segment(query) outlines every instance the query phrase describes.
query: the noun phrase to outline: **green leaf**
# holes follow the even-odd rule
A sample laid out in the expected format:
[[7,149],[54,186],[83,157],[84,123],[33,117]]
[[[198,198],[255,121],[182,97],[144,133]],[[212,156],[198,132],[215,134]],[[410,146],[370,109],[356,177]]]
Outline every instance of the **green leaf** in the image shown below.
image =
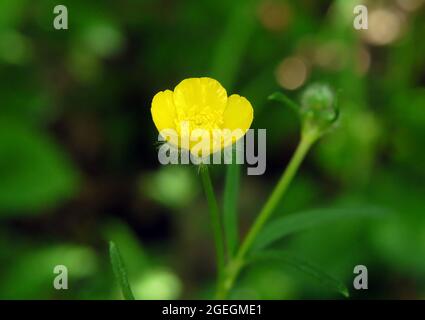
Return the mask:
[[237,248],[238,242],[238,226],[237,203],[239,187],[240,175],[240,167],[234,159],[233,163],[227,166],[224,194],[223,207],[223,222],[226,242],[229,255],[231,258],[235,253]]
[[320,284],[326,288],[337,292],[341,294],[345,297],[349,297],[349,292],[347,287],[340,281],[336,279],[319,268],[305,261],[286,252],[279,250],[267,250],[252,256],[248,263],[254,263],[267,261],[271,261],[276,263],[282,263],[308,275],[319,281]]
[[252,250],[257,251],[270,245],[276,241],[294,233],[329,223],[343,219],[359,217],[377,217],[390,212],[388,209],[376,207],[361,207],[357,208],[344,208],[322,209],[316,209],[293,214],[279,218],[266,225],[255,240]]
[[[88,247],[62,243],[57,243],[50,245],[39,245],[35,243],[15,244],[11,236],[8,243],[1,244],[0,251],[6,247],[11,254],[5,261],[3,259],[5,255],[2,250],[2,271],[0,275],[1,281],[0,299],[57,299],[58,296],[53,287],[53,280],[57,275],[53,273],[55,266],[60,265],[66,266],[68,270],[68,284],[71,289],[74,283],[82,281],[84,282],[94,278],[99,271],[99,266],[97,262],[95,252]],[[71,299],[75,293],[73,290],[62,290],[60,297],[64,299]],[[7,239],[1,239],[1,242]]]
[[129,300],[135,300],[134,296],[130,287],[127,276],[127,272],[119,251],[117,247],[114,242],[110,241],[109,247],[110,255],[111,262],[114,274],[121,289],[124,299]]
[[79,186],[79,178],[78,171],[61,148],[47,136],[41,132],[16,121],[9,121],[2,119],[0,123],[0,217],[16,215],[41,213],[43,209],[53,208],[74,195]]
[[135,279],[141,277],[148,269],[153,268],[144,247],[128,224],[119,219],[113,218],[111,219],[105,220],[102,226],[102,239],[114,239],[115,246],[119,245],[121,256],[125,257],[125,260],[127,273],[131,275],[131,279]]
[[293,110],[298,114],[300,109],[300,107],[292,100],[281,92],[276,92],[272,94],[267,98],[270,100],[279,102],[289,107]]

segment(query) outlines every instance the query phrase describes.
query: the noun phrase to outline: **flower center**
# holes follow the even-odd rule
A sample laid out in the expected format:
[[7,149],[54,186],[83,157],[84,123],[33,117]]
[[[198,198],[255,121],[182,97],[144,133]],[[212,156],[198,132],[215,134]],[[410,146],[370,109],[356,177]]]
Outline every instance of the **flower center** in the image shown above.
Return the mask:
[[192,130],[199,129],[206,130],[211,132],[215,129],[221,129],[223,122],[223,116],[221,112],[218,112],[209,106],[206,106],[200,109],[198,106],[194,106],[189,112],[183,113],[178,114],[175,121],[177,130],[180,135],[183,125],[191,132]]

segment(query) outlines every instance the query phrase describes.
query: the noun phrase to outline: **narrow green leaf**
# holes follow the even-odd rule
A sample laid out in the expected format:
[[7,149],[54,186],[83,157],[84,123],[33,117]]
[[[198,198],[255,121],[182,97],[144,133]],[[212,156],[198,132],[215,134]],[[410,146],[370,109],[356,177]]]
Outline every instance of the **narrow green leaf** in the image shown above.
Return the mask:
[[282,103],[287,106],[288,106],[297,113],[298,113],[300,108],[299,107],[295,102],[282,93],[280,92],[275,92],[268,97],[269,100],[276,101]]
[[127,272],[123,261],[119,251],[117,247],[114,242],[110,241],[109,245],[110,257],[113,270],[114,274],[121,289],[124,299],[129,300],[135,300],[134,296],[130,287],[127,276]]
[[224,194],[223,205],[223,219],[224,229],[228,253],[232,258],[236,251],[238,243],[238,227],[237,204],[239,187],[240,173],[240,166],[236,162],[234,158],[233,163],[228,165],[226,174]]
[[388,209],[376,207],[361,207],[357,208],[344,208],[322,209],[317,209],[293,214],[279,218],[266,225],[255,240],[252,250],[257,251],[264,248],[288,235],[311,228],[330,223],[342,219],[360,217],[377,217],[390,212]]
[[311,264],[305,261],[286,252],[279,250],[267,250],[269,251],[264,251],[252,256],[248,263],[254,263],[267,261],[271,261],[276,263],[282,263],[308,275],[319,281],[320,284],[324,287],[337,292],[341,294],[345,297],[349,297],[349,292],[347,287],[340,281],[336,279],[322,270],[318,267]]

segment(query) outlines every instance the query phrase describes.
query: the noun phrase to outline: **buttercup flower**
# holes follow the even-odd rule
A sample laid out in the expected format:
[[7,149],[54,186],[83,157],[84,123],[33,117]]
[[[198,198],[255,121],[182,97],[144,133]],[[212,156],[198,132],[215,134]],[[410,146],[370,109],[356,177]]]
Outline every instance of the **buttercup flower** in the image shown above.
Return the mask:
[[[188,78],[179,83],[173,91],[167,90],[157,93],[152,100],[151,112],[154,123],[161,135],[170,143],[180,148],[189,149],[191,153],[200,154],[201,149],[205,152],[212,153],[233,143],[243,136],[248,131],[253,119],[253,109],[249,101],[245,98],[235,94],[228,97],[226,91],[219,82],[211,78],[205,77],[201,78]],[[202,156],[208,155],[204,153]]]

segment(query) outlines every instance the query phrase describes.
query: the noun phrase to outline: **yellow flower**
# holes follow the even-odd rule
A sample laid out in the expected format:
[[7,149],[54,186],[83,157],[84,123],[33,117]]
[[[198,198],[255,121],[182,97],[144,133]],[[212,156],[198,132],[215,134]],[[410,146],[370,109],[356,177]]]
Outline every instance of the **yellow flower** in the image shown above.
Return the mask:
[[[253,109],[249,101],[245,98],[235,94],[228,97],[226,91],[219,82],[210,78],[205,77],[185,79],[176,86],[174,91],[168,90],[162,91],[156,94],[152,101],[151,111],[153,120],[159,132],[174,132],[174,136],[168,133],[166,140],[181,148],[189,149],[193,153],[199,154],[199,137],[209,136],[211,142],[204,142],[209,144],[209,152],[214,152],[233,143],[245,135],[253,120]],[[230,139],[228,134],[230,130],[232,134]],[[187,138],[188,144],[182,143]]]

